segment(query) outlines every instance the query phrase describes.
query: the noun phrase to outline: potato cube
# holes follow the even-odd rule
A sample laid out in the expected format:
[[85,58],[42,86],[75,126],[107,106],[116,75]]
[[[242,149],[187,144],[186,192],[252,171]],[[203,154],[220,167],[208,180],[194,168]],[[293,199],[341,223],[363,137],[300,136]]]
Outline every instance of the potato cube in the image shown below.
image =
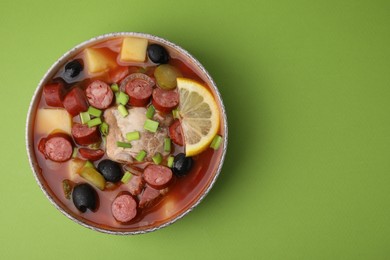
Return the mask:
[[36,112],[35,129],[35,133],[48,135],[54,130],[59,130],[69,134],[71,133],[71,122],[72,118],[70,114],[64,109],[51,109],[41,108]]
[[146,53],[148,42],[148,40],[146,39],[137,38],[133,37],[128,37],[123,39],[122,46],[120,56],[120,60],[125,62],[130,61],[137,61],[141,62],[145,61],[146,57]]
[[111,57],[102,51],[97,49],[90,48],[86,48],[85,50],[86,66],[89,73],[96,73],[101,72],[107,70],[116,66],[116,60]]

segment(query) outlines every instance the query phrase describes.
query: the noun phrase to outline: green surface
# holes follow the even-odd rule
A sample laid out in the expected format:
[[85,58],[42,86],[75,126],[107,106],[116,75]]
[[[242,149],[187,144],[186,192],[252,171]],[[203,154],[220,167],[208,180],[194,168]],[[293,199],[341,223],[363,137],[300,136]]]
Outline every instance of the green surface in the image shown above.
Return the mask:
[[[390,120],[390,1],[384,1],[211,1],[94,1],[20,1],[2,0],[0,4],[0,40],[1,102],[0,116],[2,121],[0,158],[2,174],[0,228],[0,259],[137,259],[390,259]],[[41,77],[57,58],[75,45],[94,36],[113,31],[140,31],[158,35],[177,43],[195,55],[211,73],[219,87],[228,112],[230,138],[228,152],[221,176],[207,198],[191,213],[173,225],[146,235],[122,237],[98,233],[82,227],[67,219],[50,204],[36,184],[28,164],[24,141],[26,115],[31,96]]]

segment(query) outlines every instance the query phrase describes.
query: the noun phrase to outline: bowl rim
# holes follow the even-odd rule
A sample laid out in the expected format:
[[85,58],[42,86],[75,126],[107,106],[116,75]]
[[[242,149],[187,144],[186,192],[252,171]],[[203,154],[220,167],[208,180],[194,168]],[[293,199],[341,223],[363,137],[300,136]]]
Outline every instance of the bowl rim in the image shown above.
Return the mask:
[[[52,64],[39,82],[34,92],[30,102],[26,120],[25,137],[25,141],[28,158],[30,166],[37,184],[50,202],[63,214],[73,221],[87,228],[104,233],[116,235],[132,235],[148,233],[168,226],[181,219],[195,208],[206,196],[214,185],[222,169],[228,145],[228,127],[226,111],[219,91],[214,81],[208,72],[198,60],[187,51],[178,45],[158,36],[150,34],[138,32],[112,32],[93,37],[80,43],[66,52]],[[220,105],[221,115],[224,121],[223,138],[223,149],[220,162],[214,175],[207,187],[194,203],[188,208],[169,221],[160,224],[149,228],[133,231],[124,231],[110,230],[88,224],[78,219],[70,214],[59,205],[55,201],[48,192],[39,178],[39,166],[35,158],[35,152],[33,144],[33,126],[36,112],[35,111],[39,102],[40,94],[43,85],[64,62],[64,61],[84,47],[98,42],[117,37],[138,37],[143,38],[164,44],[174,49],[183,55],[197,66],[206,77]]]

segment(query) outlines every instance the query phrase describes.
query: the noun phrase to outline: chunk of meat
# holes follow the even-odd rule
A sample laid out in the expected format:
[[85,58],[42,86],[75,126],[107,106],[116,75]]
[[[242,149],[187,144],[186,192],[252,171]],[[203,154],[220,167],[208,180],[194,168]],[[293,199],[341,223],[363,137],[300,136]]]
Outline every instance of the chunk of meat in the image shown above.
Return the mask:
[[142,177],[143,176],[132,176],[131,180],[130,181],[127,185],[128,185],[129,192],[134,196],[139,195],[142,191],[144,187],[145,183]]
[[167,187],[170,183],[172,179],[172,170],[166,166],[151,164],[145,169],[144,174],[144,178],[147,183],[152,187],[156,189],[161,189]]
[[159,126],[162,127],[169,127],[172,123],[174,121],[173,117],[171,113],[161,113],[158,111],[157,110],[153,117],[153,121],[154,120],[158,122],[159,122]]
[[179,120],[175,120],[171,126],[169,128],[169,134],[173,142],[178,145],[183,146],[184,144],[183,132],[182,131],[181,125]]
[[164,90],[159,88],[155,88],[153,91],[152,98],[152,102],[155,108],[160,111],[164,113],[168,113],[178,106],[179,102],[179,95],[177,91],[175,90]]
[[74,123],[71,130],[72,135],[76,143],[77,143],[81,145],[87,145],[95,143],[100,142],[101,139],[100,134],[97,128],[98,127],[94,127],[90,128],[86,125],[81,124],[77,123]]
[[41,139],[38,145],[38,149],[45,157],[45,158],[55,162],[63,162],[67,161],[71,158],[73,151],[73,145],[69,136],[65,134],[59,133],[49,135],[49,136]]
[[[104,120],[109,126],[109,132],[106,141],[106,152],[108,157],[112,160],[120,162],[133,162],[133,158],[142,150],[145,150],[147,154],[146,159],[150,160],[153,155],[158,152],[164,155],[167,155],[163,148],[164,138],[168,136],[168,131],[166,127],[161,127],[154,133],[144,130],[144,124],[146,120],[146,109],[143,107],[136,107],[128,110],[129,114],[125,117],[121,116],[119,112],[116,108],[110,108],[104,111]],[[140,139],[131,142],[132,146],[131,148],[127,148],[117,147],[117,142],[127,142],[126,137],[126,133],[132,132],[135,131],[140,131]]]
[[158,190],[153,188],[147,185],[143,192],[140,196],[139,207],[142,208],[149,207],[157,202],[159,198],[163,195],[167,193],[168,189],[169,188],[166,188],[162,190]]
[[113,201],[111,209],[112,209],[112,213],[116,220],[123,223],[128,222],[134,218],[137,214],[137,203],[133,197],[131,195],[127,194],[122,194],[115,198],[115,200]]
[[109,85],[104,82],[100,80],[95,80],[91,84],[90,83],[86,89],[86,95],[88,100],[91,105],[99,109],[104,109],[108,108],[111,104],[112,103],[114,94]]
[[104,150],[100,149],[95,149],[83,148],[79,148],[79,152],[82,157],[88,160],[95,161],[101,159],[105,153]]
[[124,66],[126,67],[120,66],[118,66],[118,67],[109,71],[109,78],[111,83],[119,83],[130,73],[129,68],[130,67]]
[[88,104],[87,99],[84,93],[84,91],[77,87],[71,90],[65,97],[63,101],[63,105],[64,107],[68,112],[70,115],[74,116],[78,115],[81,112],[86,112],[88,108]]
[[63,107],[63,103],[62,102],[64,98],[64,88],[63,83],[59,82],[55,82],[57,83],[53,83],[45,85],[43,89],[45,100],[47,105],[55,107]]
[[146,106],[149,102],[150,98],[152,94],[153,87],[155,83],[153,79],[142,73],[133,73],[125,78],[121,84],[121,89],[125,91],[130,97],[129,103],[133,106],[140,107]]

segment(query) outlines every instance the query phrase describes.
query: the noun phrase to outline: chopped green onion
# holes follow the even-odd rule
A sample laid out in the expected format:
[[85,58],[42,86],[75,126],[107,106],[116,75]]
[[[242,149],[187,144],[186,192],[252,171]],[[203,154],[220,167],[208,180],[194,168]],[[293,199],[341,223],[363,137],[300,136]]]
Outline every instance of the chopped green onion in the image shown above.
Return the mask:
[[129,143],[117,141],[117,143],[116,141],[117,147],[127,148],[131,148],[133,146]]
[[170,155],[167,160],[167,166],[171,168],[172,168],[174,161],[174,157],[171,155]]
[[162,161],[162,157],[161,153],[157,152],[152,158],[153,162],[156,164],[160,164]]
[[126,171],[123,176],[121,180],[122,183],[127,184],[130,180],[132,177],[133,176],[130,172]]
[[94,164],[90,161],[88,159],[84,165],[84,167],[89,167],[94,168]]
[[95,126],[100,125],[102,122],[100,118],[95,118],[87,122],[88,127],[91,128]]
[[142,150],[136,155],[135,159],[139,162],[143,161],[146,155],[146,151]]
[[89,107],[87,112],[91,115],[95,117],[100,117],[102,113],[102,111],[92,106],[89,106]]
[[105,122],[103,122],[100,126],[99,128],[101,133],[102,133],[103,136],[107,136],[108,135],[109,127],[107,123]]
[[126,104],[128,103],[129,99],[129,97],[126,93],[122,92],[118,92],[118,94],[116,96],[116,100],[117,104],[127,105]]
[[213,139],[210,145],[210,146],[212,149],[217,150],[220,146],[222,142],[222,137],[220,135],[216,135]]
[[159,122],[148,119],[147,118],[144,125],[144,129],[145,129],[151,132],[156,132],[159,125]]
[[129,141],[138,140],[140,139],[140,135],[139,131],[133,131],[135,132],[130,132],[126,134],[126,139]]
[[172,112],[173,118],[175,119],[179,119],[179,111],[177,109],[173,109]]
[[150,105],[147,110],[146,112],[146,116],[148,119],[152,119],[154,115],[155,111],[155,109],[153,105]]
[[120,113],[123,117],[126,117],[128,114],[128,112],[125,106],[121,104],[119,106],[118,104],[118,109]]
[[111,85],[111,87],[112,91],[117,92],[119,91],[119,87],[118,84],[115,83]]
[[82,124],[86,124],[87,122],[91,120],[90,116],[88,112],[82,112],[79,114],[80,118]]
[[76,158],[78,153],[78,148],[76,147],[73,149],[72,158]]
[[171,150],[171,139],[167,137],[165,138],[164,139],[164,151],[166,152],[170,152]]

